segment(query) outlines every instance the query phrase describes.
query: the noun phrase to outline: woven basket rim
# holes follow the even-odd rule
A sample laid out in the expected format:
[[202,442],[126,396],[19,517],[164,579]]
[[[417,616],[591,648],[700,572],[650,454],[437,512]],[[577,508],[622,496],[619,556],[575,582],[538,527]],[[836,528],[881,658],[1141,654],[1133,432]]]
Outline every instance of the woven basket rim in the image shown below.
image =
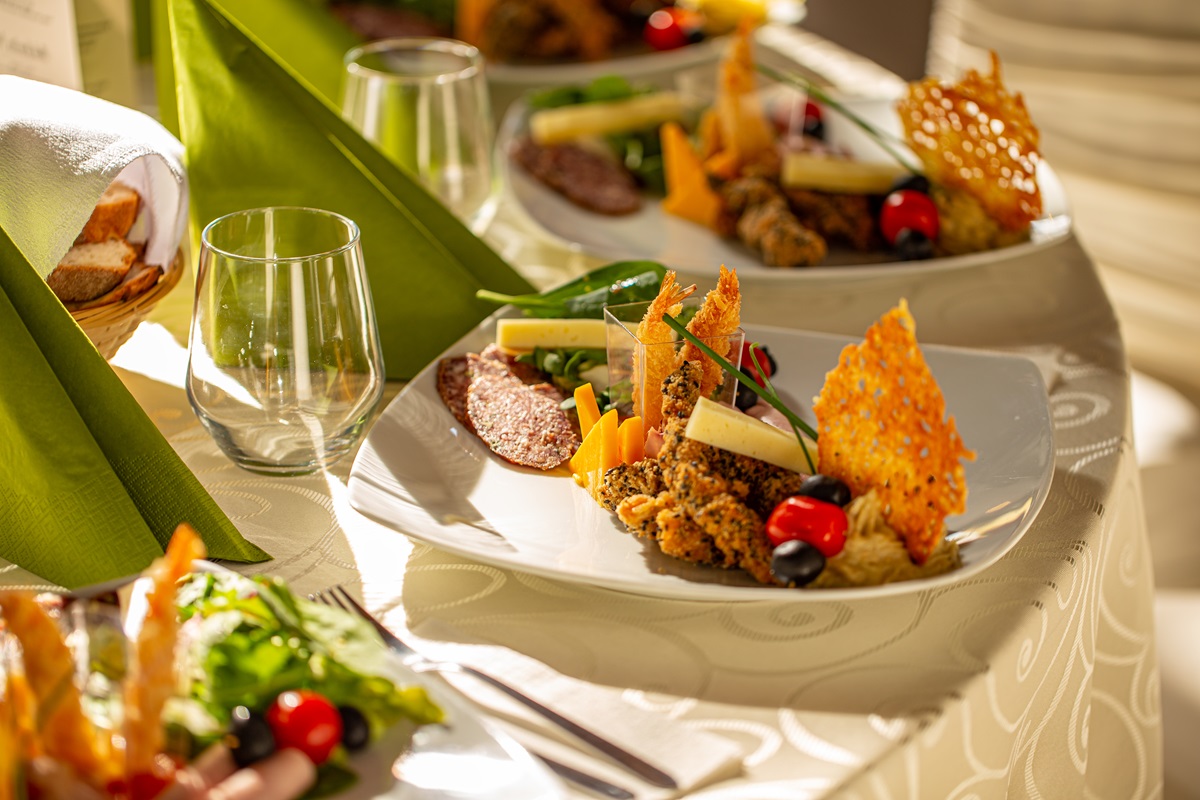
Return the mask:
[[71,311],[72,315],[78,323],[102,324],[120,319],[139,312],[146,313],[163,297],[173,289],[181,279],[183,271],[183,252],[182,247],[158,281],[147,290],[136,296],[123,300]]

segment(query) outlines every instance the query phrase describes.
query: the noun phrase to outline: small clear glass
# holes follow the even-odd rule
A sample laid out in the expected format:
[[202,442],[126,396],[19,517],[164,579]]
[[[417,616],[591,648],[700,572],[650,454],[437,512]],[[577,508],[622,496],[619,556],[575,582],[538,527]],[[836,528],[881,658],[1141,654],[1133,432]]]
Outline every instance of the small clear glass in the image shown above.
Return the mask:
[[188,397],[200,421],[231,460],[248,470],[274,474],[304,474],[324,468],[352,450],[382,397],[385,379],[372,298],[362,256],[357,224],[339,214],[311,208],[275,207],[237,212],[214,220],[203,230],[192,327],[189,340]]
[[354,48],[346,54],[341,110],[343,117],[391,159],[418,177],[420,181],[476,234],[484,232],[494,215],[499,190],[493,162],[493,122],[481,53],[471,45],[451,39],[410,37],[386,39]]
[[[639,302],[605,307],[607,353],[610,396],[622,417],[641,413],[649,396],[661,392],[661,385],[652,386],[642,379],[635,364],[671,358],[684,346],[685,341],[672,332],[674,339],[664,342],[643,342],[637,338],[637,330],[650,302]],[[744,331],[740,327],[728,336],[703,338],[702,341],[736,367],[740,367]],[[737,377],[724,372],[722,381],[708,398],[731,407],[736,399]],[[689,319],[703,301],[689,297],[683,304],[682,318]]]

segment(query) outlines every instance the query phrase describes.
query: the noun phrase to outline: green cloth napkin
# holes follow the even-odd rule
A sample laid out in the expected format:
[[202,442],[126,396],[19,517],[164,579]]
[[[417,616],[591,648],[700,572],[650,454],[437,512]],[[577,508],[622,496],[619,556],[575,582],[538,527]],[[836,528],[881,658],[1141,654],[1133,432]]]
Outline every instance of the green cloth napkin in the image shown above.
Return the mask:
[[179,458],[10,237],[0,228],[0,507],[0,557],[68,589],[121,577],[144,569],[164,548],[178,522],[190,522],[202,536],[211,557],[255,563],[270,557],[243,538]]
[[265,42],[286,40],[277,26],[319,37],[323,24],[339,49],[346,32],[335,22],[296,12],[305,7],[305,0],[257,0],[254,14],[229,11],[240,5],[212,0],[158,0],[155,49],[162,121],[186,144],[193,219],[199,226],[229,212],[272,205],[310,206],[341,213],[359,224],[388,378],[408,379],[495,309],[474,297],[481,287],[515,295],[530,291],[530,285],[410,176],[350,127],[317,83],[329,87],[331,69],[341,70],[326,47],[322,58],[313,46],[306,61],[287,60]]

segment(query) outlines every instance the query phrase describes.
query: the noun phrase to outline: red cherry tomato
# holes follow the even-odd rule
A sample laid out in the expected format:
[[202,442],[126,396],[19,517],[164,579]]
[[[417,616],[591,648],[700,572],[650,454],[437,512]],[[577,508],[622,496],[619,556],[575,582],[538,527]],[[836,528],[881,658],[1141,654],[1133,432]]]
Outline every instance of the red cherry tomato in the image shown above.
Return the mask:
[[936,240],[940,227],[937,207],[928,195],[909,189],[902,189],[893,192],[885,199],[880,214],[880,230],[887,242],[894,245],[899,232],[906,228],[918,231],[932,241]]
[[777,546],[786,541],[798,539],[814,546],[827,558],[831,558],[841,552],[845,544],[848,525],[847,517],[839,506],[809,497],[794,496],[786,499],[776,506],[767,521],[767,534],[773,546]]
[[822,114],[821,107],[811,100],[807,100],[805,104],[804,114],[805,118],[805,127],[807,128],[810,124],[814,124],[822,121]]
[[773,376],[773,371],[769,359],[760,347],[755,357],[751,351],[751,342],[744,342],[742,347],[741,366],[759,385],[765,387],[764,374],[767,379]]
[[162,775],[151,773],[141,773],[130,776],[128,787],[128,795],[131,800],[152,800],[160,795],[172,781],[174,775]]
[[324,696],[310,690],[297,690],[281,693],[268,709],[265,716],[275,738],[278,749],[293,748],[298,749],[317,765],[324,763],[342,739],[342,723],[340,713]]
[[702,28],[702,19],[694,12],[672,7],[668,7],[656,11],[650,15],[643,32],[643,38],[649,46],[656,50],[668,50],[680,48],[692,42]]

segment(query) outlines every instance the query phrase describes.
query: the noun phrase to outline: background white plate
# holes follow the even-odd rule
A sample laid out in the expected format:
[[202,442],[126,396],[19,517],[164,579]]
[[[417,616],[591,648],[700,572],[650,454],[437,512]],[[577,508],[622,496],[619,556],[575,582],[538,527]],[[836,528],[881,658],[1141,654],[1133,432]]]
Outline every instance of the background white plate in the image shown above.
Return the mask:
[[[1051,167],[1044,161],[1039,164],[1038,179],[1043,197],[1044,217],[1033,222],[1030,241],[997,250],[918,261],[902,262],[885,252],[865,254],[842,247],[833,247],[825,263],[816,267],[780,268],[764,266],[759,255],[735,241],[721,238],[707,228],[663,212],[659,200],[648,195],[642,209],[633,214],[615,217],[592,212],[575,205],[534,178],[507,156],[515,139],[527,131],[528,108],[521,101],[510,106],[497,140],[497,156],[506,192],[532,223],[561,244],[600,258],[656,260],[685,274],[715,278],[720,264],[737,269],[742,281],[796,282],[819,276],[867,278],[882,275],[902,275],[963,268],[1025,255],[1068,236],[1071,225],[1070,211],[1064,188]],[[827,141],[865,161],[890,160],[872,139],[831,109],[825,115]],[[858,113],[881,128],[899,133],[899,121],[890,98],[841,98]]]
[[[575,485],[565,468],[549,473],[513,466],[496,457],[476,436],[463,430],[443,404],[436,390],[436,364],[430,365],[388,406],[371,430],[352,467],[349,483],[351,505],[382,523],[433,546],[475,560],[555,579],[668,598],[719,601],[773,600],[791,602],[874,597],[906,593],[955,582],[988,566],[1011,548],[1030,525],[1046,497],[1053,471],[1053,437],[1045,386],[1036,365],[1021,357],[931,346],[923,348],[967,446],[978,452],[977,460],[965,465],[969,494],[966,514],[947,520],[950,531],[972,531],[962,545],[963,567],[944,576],[877,587],[812,591],[764,587],[744,573],[699,566],[664,556],[654,543],[626,533],[622,524]],[[747,337],[769,346],[780,367],[775,383],[794,409],[808,408],[848,338],[747,325]],[[494,316],[449,350],[447,356],[479,351],[494,339]]]

